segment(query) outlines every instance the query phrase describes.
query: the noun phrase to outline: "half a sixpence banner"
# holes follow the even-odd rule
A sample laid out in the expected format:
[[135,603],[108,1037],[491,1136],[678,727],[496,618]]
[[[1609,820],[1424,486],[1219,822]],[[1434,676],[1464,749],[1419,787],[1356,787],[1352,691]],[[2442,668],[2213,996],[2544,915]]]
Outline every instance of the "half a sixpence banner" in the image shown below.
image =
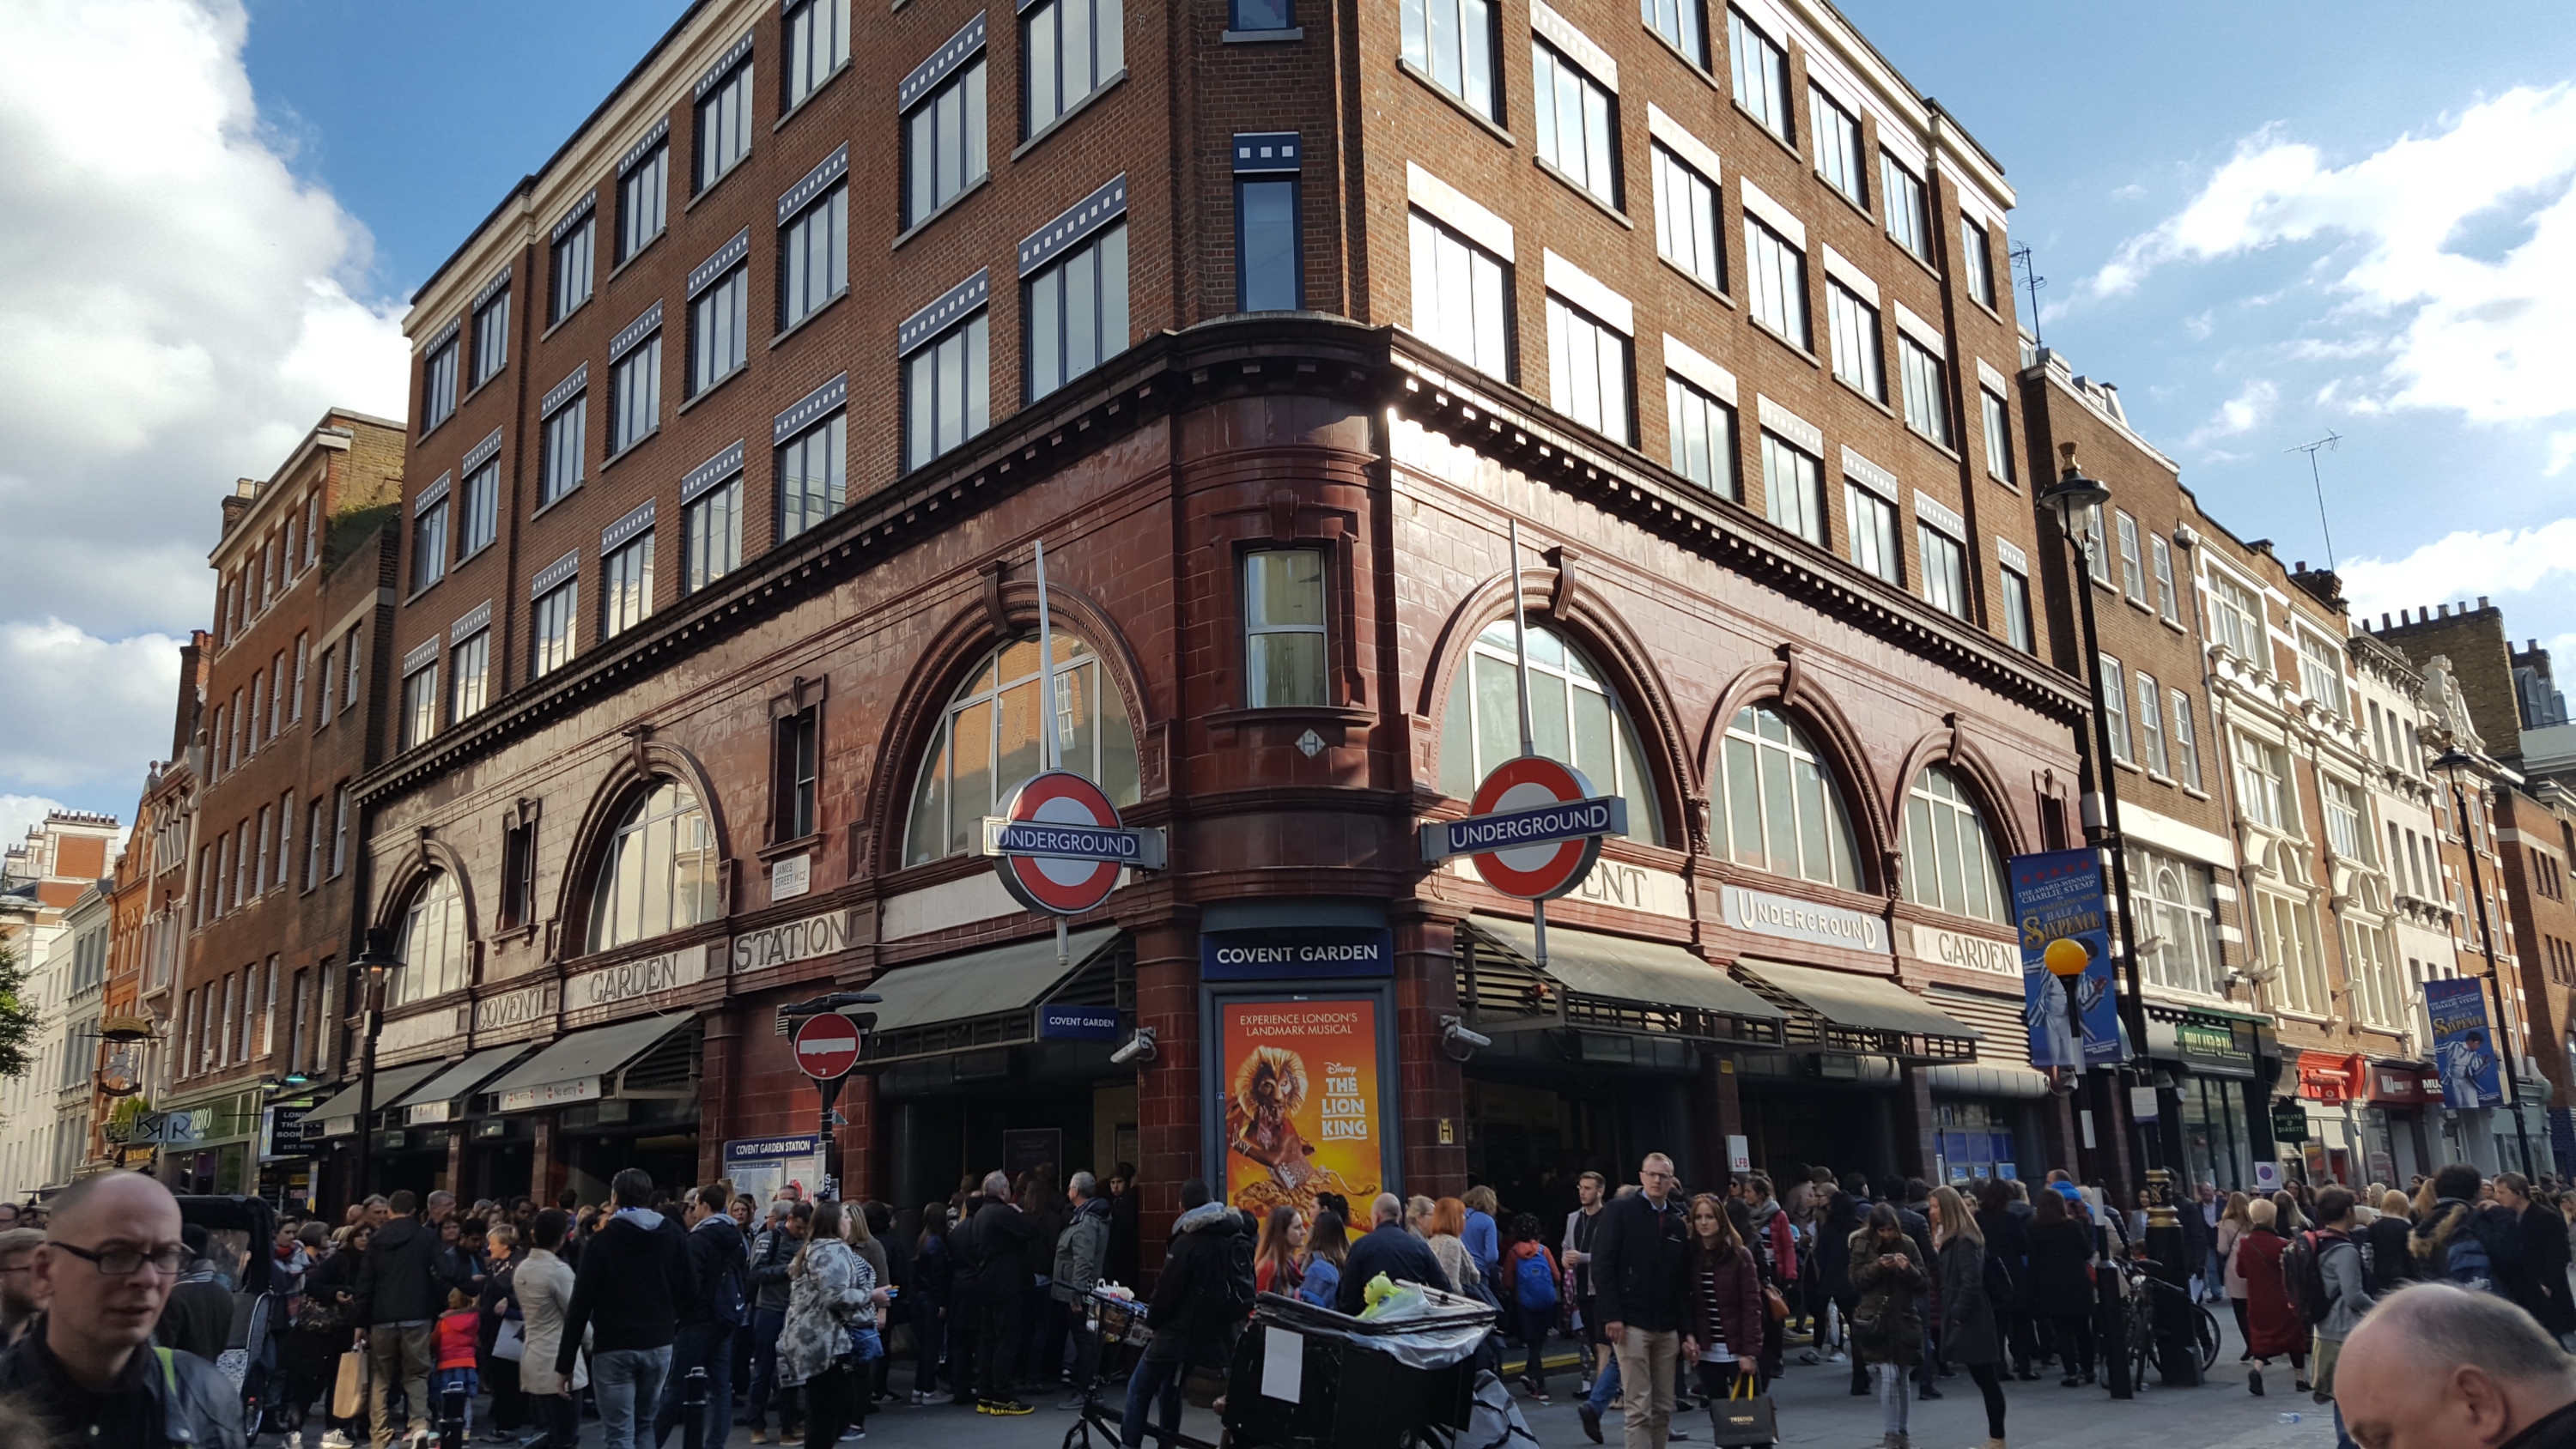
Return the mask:
[[1225,1002],[1220,1006],[1225,1173],[1225,1199],[1258,1214],[1283,1204],[1311,1214],[1318,1192],[1337,1192],[1357,1206],[1379,1193],[1385,1166],[1379,1114],[1377,1003],[1372,999]]
[[2471,978],[2426,981],[2423,987],[2445,1106],[2458,1111],[2499,1105],[2504,1100],[2500,1072],[2500,1049],[2490,1023],[2483,981]]
[[[2099,856],[2086,848],[2013,856],[2008,863],[2009,884],[2022,959],[2031,1062],[2038,1067],[2092,1066],[2119,1062],[2121,1051],[2106,909]],[[2084,971],[2074,982],[2083,1030],[2080,1064],[2067,1024],[2065,984],[2048,971],[2043,960],[2049,943],[2063,939],[2076,940],[2090,955]]]

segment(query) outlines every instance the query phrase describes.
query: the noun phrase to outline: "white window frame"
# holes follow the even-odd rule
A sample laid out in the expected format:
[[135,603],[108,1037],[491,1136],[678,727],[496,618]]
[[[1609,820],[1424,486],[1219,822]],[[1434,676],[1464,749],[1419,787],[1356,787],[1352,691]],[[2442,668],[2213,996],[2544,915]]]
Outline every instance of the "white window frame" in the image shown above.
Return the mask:
[[1512,263],[1421,211],[1410,212],[1412,276],[1412,330],[1434,346],[1499,379],[1510,382],[1513,374]]

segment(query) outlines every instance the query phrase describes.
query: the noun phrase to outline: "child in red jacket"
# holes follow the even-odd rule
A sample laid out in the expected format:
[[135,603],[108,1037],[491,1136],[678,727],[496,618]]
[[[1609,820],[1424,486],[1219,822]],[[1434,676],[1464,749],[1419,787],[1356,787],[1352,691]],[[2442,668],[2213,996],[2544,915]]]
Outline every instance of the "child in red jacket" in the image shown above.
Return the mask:
[[479,1391],[477,1360],[479,1317],[473,1297],[459,1288],[450,1292],[447,1312],[441,1315],[436,1324],[436,1366],[432,1381],[433,1413],[442,1411],[448,1389],[461,1387],[464,1397],[464,1426],[460,1433],[470,1437],[473,1398]]

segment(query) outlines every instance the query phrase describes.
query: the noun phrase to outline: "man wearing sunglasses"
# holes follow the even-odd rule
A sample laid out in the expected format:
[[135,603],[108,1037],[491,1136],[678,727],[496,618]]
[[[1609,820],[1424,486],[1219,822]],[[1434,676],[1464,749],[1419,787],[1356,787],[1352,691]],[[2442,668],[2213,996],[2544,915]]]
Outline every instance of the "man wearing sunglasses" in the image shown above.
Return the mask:
[[178,1203],[165,1186],[145,1175],[119,1172],[84,1179],[65,1191],[52,1207],[46,1240],[29,1258],[35,1289],[48,1303],[17,1345],[0,1358],[0,1395],[22,1399],[46,1425],[55,1445],[182,1446],[186,1449],[243,1449],[239,1393],[210,1363],[185,1351],[153,1348],[150,1340],[170,1291],[189,1261]]

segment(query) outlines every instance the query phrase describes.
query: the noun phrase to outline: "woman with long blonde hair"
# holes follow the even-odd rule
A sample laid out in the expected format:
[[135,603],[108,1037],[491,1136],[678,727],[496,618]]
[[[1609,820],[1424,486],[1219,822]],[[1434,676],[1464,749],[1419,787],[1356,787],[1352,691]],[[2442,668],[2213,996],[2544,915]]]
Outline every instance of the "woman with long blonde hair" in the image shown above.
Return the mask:
[[[2222,1284],[2239,1331],[2240,1341],[2250,1341],[2247,1304],[2249,1291],[2236,1250],[2245,1234],[2251,1230],[2250,1197],[2240,1190],[2230,1192],[2216,1231],[2216,1250],[2223,1263]],[[2250,1348],[2240,1355],[2240,1362],[2251,1360]]]
[[2001,1449],[2005,1441],[2006,1402],[1999,1383],[2004,1354],[1997,1307],[1987,1289],[1985,1238],[1980,1224],[1957,1189],[1946,1185],[1932,1192],[1928,1216],[1933,1233],[1940,1319],[1939,1339],[1944,1360],[1964,1368],[1983,1396],[1989,1435],[1986,1449]]

